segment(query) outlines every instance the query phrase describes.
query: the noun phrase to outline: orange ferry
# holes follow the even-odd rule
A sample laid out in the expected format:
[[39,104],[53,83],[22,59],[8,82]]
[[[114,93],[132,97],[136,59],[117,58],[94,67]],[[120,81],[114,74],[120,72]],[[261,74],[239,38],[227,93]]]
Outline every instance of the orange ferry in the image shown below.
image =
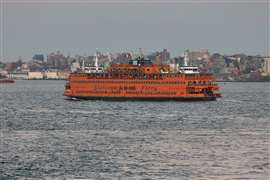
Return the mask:
[[140,57],[134,60],[130,60],[129,64],[114,64],[104,71],[98,67],[96,59],[95,67],[87,71],[71,73],[65,86],[65,90],[64,95],[73,99],[110,100],[179,100],[183,101],[188,100],[214,100],[221,96],[219,92],[219,88],[216,82],[215,77],[211,74],[204,74],[199,72],[197,67],[187,66],[187,63],[176,72],[172,71],[169,65],[158,65],[152,64],[150,60]]

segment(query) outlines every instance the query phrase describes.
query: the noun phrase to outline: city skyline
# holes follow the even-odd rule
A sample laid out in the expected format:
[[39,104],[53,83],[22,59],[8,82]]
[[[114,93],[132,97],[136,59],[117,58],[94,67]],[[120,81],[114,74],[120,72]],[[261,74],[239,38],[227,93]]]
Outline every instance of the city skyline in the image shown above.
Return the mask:
[[47,55],[52,52],[60,51],[67,55],[85,54],[90,55],[94,54],[96,50],[103,52],[137,51],[141,47],[146,54],[157,50],[168,49],[174,57],[180,55],[187,49],[209,49],[210,52],[228,54],[241,53],[266,56],[269,55],[269,1],[233,1],[165,1],[126,1],[79,1],[79,4],[74,1],[46,1],[42,0],[34,1],[25,0],[19,1],[8,1],[1,0],[1,33],[3,38],[1,43],[2,47],[3,57],[2,61],[13,61],[19,57],[23,59],[31,58],[35,54],[39,53]]

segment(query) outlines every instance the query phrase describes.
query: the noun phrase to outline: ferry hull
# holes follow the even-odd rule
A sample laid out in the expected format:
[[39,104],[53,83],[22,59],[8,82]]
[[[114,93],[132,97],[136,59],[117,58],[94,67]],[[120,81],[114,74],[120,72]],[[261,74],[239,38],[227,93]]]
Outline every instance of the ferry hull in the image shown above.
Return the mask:
[[216,100],[216,97],[212,96],[214,97],[117,97],[93,96],[78,96],[74,97],[70,97],[68,98],[73,99],[90,100],[95,100],[112,101],[212,101]]

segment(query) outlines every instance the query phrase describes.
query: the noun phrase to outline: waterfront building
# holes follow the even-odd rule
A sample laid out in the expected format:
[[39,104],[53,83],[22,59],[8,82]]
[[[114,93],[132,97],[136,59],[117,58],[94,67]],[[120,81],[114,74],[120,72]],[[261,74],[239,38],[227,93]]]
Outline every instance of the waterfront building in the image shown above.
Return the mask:
[[47,79],[58,79],[58,75],[57,72],[45,72],[44,74],[44,78]]
[[70,74],[70,72],[66,71],[61,71],[57,72],[58,79],[64,79],[62,80],[68,79],[68,78]]
[[41,72],[28,72],[28,79],[43,79],[44,78],[44,74]]
[[9,73],[9,75],[8,75],[11,79],[22,80],[27,80],[28,78],[28,73],[26,72],[12,72],[14,73]]

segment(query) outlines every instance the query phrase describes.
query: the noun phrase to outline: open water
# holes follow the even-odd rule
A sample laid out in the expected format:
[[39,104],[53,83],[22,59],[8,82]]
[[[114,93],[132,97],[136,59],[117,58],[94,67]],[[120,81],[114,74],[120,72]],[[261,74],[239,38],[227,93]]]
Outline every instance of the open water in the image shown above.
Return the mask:
[[261,179],[269,179],[270,171],[269,152],[270,148],[269,83],[219,83],[221,87],[223,98],[216,101],[206,102],[120,102],[98,101],[71,101],[62,96],[65,81],[16,81],[16,84],[0,84],[0,118],[1,122],[0,171],[0,179],[129,179]]

